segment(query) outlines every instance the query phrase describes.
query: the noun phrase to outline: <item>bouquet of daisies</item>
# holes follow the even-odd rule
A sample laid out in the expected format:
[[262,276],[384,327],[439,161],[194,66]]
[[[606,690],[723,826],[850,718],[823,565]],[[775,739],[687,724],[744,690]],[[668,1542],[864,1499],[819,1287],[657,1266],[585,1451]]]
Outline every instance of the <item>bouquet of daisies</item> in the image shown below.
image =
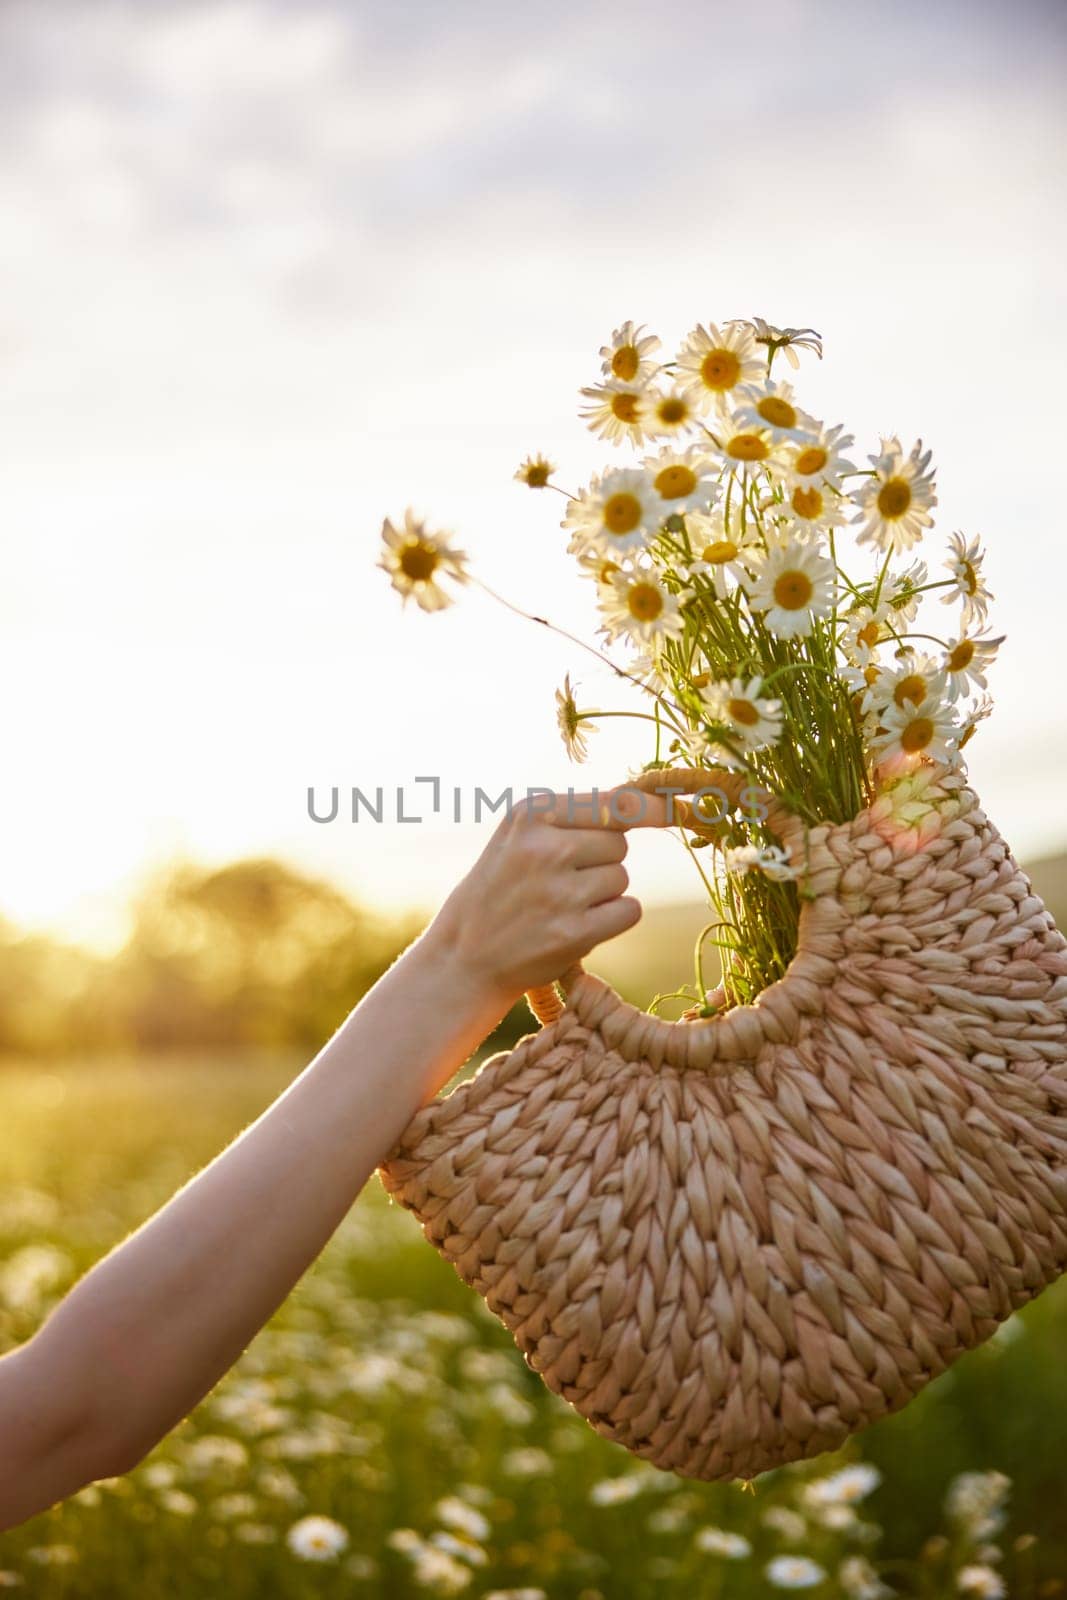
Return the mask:
[[[597,437],[634,454],[628,463],[608,465],[568,499],[562,525],[581,572],[595,587],[604,641],[600,654],[643,700],[622,713],[646,722],[652,746],[648,767],[679,765],[737,770],[809,823],[848,821],[887,786],[927,787],[930,777],[958,764],[977,723],[989,713],[986,672],[1002,641],[985,632],[988,593],[978,541],[953,532],[944,577],[933,577],[914,553],[932,525],[937,498],[930,451],[886,437],[861,468],[849,457],[856,441],[840,423],[829,426],[803,409],[791,383],[771,371],[780,353],[798,371],[800,349],[822,357],[821,337],[810,329],[776,328],[757,318],[694,328],[672,360],[660,361],[660,339],[627,321],[601,349],[602,375],[582,392],[582,416]],[[693,1015],[748,1002],[783,974],[795,950],[799,909],[796,876],[803,869],[767,835],[756,815],[734,811],[688,845],[714,912],[697,945]],[[409,512],[401,530],[385,521],[383,564],[400,591],[431,610],[448,600],[440,578],[469,579],[465,555]],[[598,711],[579,707],[569,677],[556,695],[560,728],[572,759],[583,760]],[[552,462],[533,454],[515,475],[532,489],[556,489]],[[709,994],[701,959],[706,945],[721,950],[722,984]],[[925,605],[934,596],[955,609],[948,616]]]

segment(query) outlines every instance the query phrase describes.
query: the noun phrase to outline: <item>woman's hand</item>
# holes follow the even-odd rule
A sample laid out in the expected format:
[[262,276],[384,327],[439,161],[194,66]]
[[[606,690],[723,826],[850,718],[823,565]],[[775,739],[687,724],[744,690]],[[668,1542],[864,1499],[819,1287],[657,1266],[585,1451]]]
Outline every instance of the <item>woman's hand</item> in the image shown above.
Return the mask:
[[492,995],[502,1014],[525,990],[549,983],[598,944],[635,925],[641,914],[640,904],[627,890],[625,829],[634,826],[662,826],[668,818],[663,797],[642,795],[624,787],[596,797],[585,795],[542,796],[536,804],[519,804],[499,825],[478,861],[449,897],[425,936],[430,943],[445,946],[474,984]]

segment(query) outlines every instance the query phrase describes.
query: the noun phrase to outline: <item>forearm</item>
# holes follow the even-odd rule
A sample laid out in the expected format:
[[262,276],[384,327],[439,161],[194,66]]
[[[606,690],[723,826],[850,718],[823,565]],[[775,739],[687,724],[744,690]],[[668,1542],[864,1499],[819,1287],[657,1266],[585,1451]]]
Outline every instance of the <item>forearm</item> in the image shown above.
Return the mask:
[[[457,1069],[500,1018],[512,997],[478,980],[456,958],[447,937],[430,929],[375,986],[310,1066],[258,1120],[139,1230],[104,1259],[72,1290],[31,1343],[37,1373],[52,1373],[55,1386],[69,1388],[81,1373],[88,1385],[85,1427],[100,1443],[106,1473],[125,1469],[186,1415],[230,1366],[321,1250],[365,1183],[417,1109]],[[9,1508],[0,1503],[0,1522],[12,1519]]]

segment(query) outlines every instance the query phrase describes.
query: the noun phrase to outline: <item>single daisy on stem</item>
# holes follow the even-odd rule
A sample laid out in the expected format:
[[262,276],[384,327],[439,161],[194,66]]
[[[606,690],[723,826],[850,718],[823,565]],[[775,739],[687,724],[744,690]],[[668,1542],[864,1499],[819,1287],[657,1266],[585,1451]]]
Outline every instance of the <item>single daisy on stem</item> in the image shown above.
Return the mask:
[[429,531],[424,521],[410,507],[405,511],[403,527],[398,528],[388,518],[384,519],[381,532],[383,547],[378,566],[389,574],[394,590],[400,593],[404,602],[413,597],[421,609],[428,612],[440,610],[453,603],[452,598],[441,585],[441,578],[446,577],[457,583],[467,582],[466,553],[452,546],[446,533]]
[[873,477],[852,492],[851,499],[859,508],[850,521],[860,527],[857,544],[872,544],[882,551],[897,554],[909,550],[932,524],[931,508],[937,504],[934,482],[935,473],[927,471],[931,457],[930,450],[923,452],[920,438],[906,459],[898,437],[882,440],[882,453],[868,457],[874,469]]
[[758,551],[749,561],[752,577],[745,586],[753,609],[764,614],[764,624],[778,638],[805,637],[811,633],[814,619],[830,615],[834,608],[836,568],[811,540],[798,536],[771,545],[766,552]]
[[715,325],[698,325],[687,337],[676,359],[675,381],[693,397],[696,403],[705,411],[714,406],[723,408],[739,388],[748,383],[757,383],[765,376],[766,364],[749,325],[742,323],[720,329]]

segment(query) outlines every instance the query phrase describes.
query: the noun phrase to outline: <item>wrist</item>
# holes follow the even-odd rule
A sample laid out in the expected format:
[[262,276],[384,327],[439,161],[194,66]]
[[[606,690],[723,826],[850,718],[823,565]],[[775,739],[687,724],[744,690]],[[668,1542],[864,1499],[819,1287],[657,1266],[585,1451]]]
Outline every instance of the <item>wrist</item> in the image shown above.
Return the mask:
[[465,1018],[480,1023],[489,1018],[485,1031],[489,1032],[521,996],[523,991],[503,983],[482,950],[472,949],[469,940],[464,939],[447,903],[419,938],[414,949],[434,973],[447,996],[450,1012],[458,1019]]

